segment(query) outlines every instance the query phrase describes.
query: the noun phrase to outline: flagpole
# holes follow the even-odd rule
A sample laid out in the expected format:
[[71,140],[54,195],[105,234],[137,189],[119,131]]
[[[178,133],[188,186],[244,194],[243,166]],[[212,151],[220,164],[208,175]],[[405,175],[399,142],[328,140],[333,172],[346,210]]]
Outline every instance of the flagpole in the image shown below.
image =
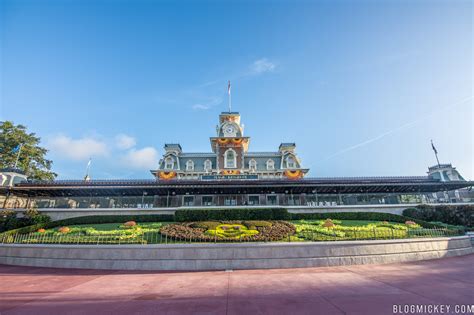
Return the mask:
[[89,172],[90,172],[91,160],[92,162],[91,158],[90,158],[87,165],[86,170],[86,175],[84,179],[86,180],[86,181],[90,179]]
[[438,166],[440,169],[440,163],[438,157],[438,153],[433,143],[433,140],[431,140],[431,143],[433,151],[434,151]]
[[228,99],[229,113],[231,113],[231,84],[229,79],[228,84]]
[[14,166],[15,170],[17,167],[17,166],[19,159],[22,147],[23,147],[23,144],[20,144],[20,145],[16,159]]

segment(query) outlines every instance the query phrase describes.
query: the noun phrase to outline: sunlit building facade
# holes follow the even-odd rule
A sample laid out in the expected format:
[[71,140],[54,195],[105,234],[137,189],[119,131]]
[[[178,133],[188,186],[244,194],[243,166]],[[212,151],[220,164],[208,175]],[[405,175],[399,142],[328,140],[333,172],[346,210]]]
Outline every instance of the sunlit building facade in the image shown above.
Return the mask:
[[283,143],[273,152],[250,151],[250,138],[244,134],[244,127],[239,112],[225,112],[220,114],[215,136],[210,137],[210,151],[202,153],[186,153],[179,144],[165,144],[163,157],[151,172],[154,178],[142,180],[58,180],[49,182],[29,181],[21,171],[10,169],[0,170],[1,192],[0,206],[4,208],[17,208],[36,207],[40,209],[133,209],[160,210],[174,208],[257,207],[283,207],[299,209],[350,207],[358,207],[431,203],[468,203],[474,201],[473,195],[470,189],[474,182],[465,180],[451,164],[440,164],[429,168],[427,175],[402,177],[311,178],[307,176],[308,171],[297,154],[295,143]]

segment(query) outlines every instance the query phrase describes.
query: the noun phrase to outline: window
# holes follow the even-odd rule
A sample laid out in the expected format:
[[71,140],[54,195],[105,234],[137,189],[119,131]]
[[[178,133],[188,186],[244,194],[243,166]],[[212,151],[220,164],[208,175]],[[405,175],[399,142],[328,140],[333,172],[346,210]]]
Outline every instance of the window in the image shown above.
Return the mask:
[[249,169],[253,172],[255,172],[257,168],[257,162],[253,159],[249,161]]
[[288,196],[288,205],[300,205],[300,199],[299,195],[292,195]]
[[186,206],[193,206],[194,204],[194,196],[183,196],[183,205]]
[[210,172],[212,169],[212,162],[210,160],[206,160],[204,163],[204,169],[206,172]]
[[230,149],[225,152],[224,162],[225,168],[236,168],[237,166],[237,156],[235,151],[231,149]]
[[267,195],[267,205],[277,205],[278,203],[277,195]]
[[212,206],[213,204],[213,197],[211,196],[203,196],[202,198],[202,202],[203,206]]
[[275,164],[274,160],[270,159],[266,162],[267,171],[268,170],[274,170],[275,166]]
[[225,196],[224,199],[224,205],[227,206],[233,206],[237,205],[237,198],[234,196]]
[[288,156],[286,160],[287,162],[287,168],[291,169],[296,168],[297,168],[296,162],[294,158],[295,157],[290,156],[289,157]]
[[186,163],[186,170],[189,171],[193,171],[194,169],[194,162],[192,160],[188,160]]
[[167,157],[165,160],[165,169],[173,169],[174,167],[174,159],[171,157]]
[[259,196],[257,195],[252,195],[248,196],[248,205],[259,205]]

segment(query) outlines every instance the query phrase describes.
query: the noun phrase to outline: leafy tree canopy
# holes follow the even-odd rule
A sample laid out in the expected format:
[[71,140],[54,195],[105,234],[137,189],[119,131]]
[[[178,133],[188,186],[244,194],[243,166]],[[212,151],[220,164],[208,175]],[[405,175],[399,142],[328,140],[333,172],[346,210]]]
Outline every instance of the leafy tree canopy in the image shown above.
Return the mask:
[[[46,158],[47,149],[40,146],[39,147],[40,139],[35,133],[28,133],[26,127],[22,125],[16,125],[10,121],[0,122],[0,168],[10,168],[14,166],[19,153],[17,168],[25,172],[29,179],[48,180],[52,180],[58,175],[51,171],[52,161],[47,159]],[[21,146],[21,150],[17,149]]]

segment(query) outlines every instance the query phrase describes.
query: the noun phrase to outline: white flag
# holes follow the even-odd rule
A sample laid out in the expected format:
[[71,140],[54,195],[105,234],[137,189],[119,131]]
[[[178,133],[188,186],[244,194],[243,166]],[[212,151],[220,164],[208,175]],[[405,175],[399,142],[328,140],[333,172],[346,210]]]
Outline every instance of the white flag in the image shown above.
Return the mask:
[[231,92],[231,84],[229,80],[228,82],[228,93],[230,96]]

